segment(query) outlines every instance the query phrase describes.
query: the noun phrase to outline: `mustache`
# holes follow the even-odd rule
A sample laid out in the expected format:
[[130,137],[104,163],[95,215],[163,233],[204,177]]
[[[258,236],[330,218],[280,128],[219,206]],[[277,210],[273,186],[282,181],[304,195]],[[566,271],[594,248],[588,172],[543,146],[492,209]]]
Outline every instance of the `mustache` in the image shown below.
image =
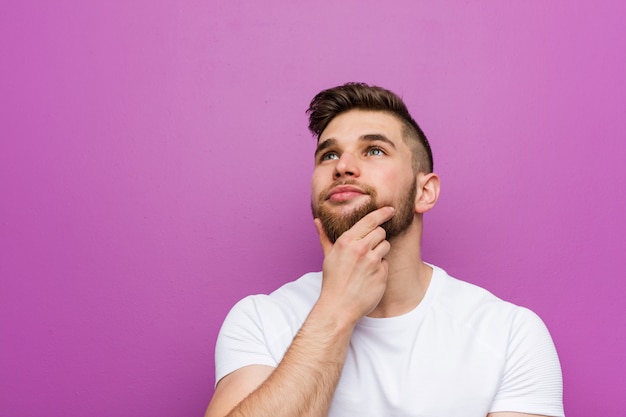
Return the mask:
[[331,184],[323,190],[320,193],[318,197],[318,202],[322,202],[328,198],[332,190],[340,186],[354,186],[360,189],[366,194],[370,195],[375,194],[375,190],[371,187],[367,185],[359,183],[358,181],[349,179],[345,180],[346,179],[337,181]]

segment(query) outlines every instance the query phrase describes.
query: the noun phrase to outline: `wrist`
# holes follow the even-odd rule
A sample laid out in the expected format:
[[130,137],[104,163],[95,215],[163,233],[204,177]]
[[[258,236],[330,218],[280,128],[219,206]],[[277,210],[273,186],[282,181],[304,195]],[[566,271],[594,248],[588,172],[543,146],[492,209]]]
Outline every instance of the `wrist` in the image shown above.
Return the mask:
[[351,335],[356,325],[361,318],[361,316],[350,311],[343,310],[334,303],[328,302],[320,298],[314,306],[309,315],[309,317],[317,322],[326,329],[329,334],[338,334],[336,335],[346,334]]

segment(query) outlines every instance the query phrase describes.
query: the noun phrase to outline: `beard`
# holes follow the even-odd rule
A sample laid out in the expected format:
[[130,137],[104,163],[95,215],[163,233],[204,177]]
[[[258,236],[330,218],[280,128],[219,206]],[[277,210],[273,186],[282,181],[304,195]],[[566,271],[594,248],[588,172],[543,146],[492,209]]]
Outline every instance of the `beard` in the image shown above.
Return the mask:
[[[338,238],[345,232],[354,226],[358,221],[371,212],[379,208],[390,205],[394,207],[396,211],[393,217],[380,226],[386,231],[386,240],[390,240],[403,234],[411,224],[415,216],[415,209],[414,205],[417,192],[417,180],[415,177],[412,184],[406,191],[399,202],[388,204],[379,202],[377,196],[376,190],[371,187],[349,180],[334,184],[319,194],[317,202],[313,201],[311,205],[314,218],[319,218],[325,233],[331,242],[335,243]],[[358,186],[370,197],[369,201],[356,208],[350,212],[345,214],[335,214],[329,207],[326,198],[331,189],[339,185],[354,185]],[[336,206],[342,205],[342,202]]]

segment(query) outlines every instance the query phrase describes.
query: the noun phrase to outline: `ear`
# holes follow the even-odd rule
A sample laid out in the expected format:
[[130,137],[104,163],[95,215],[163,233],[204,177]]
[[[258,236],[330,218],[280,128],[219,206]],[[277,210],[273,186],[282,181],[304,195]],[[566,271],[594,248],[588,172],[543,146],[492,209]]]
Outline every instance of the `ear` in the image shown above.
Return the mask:
[[427,173],[417,173],[417,189],[415,203],[415,209],[416,213],[421,214],[427,212],[434,206],[438,199],[440,191],[440,180],[436,173],[425,174]]

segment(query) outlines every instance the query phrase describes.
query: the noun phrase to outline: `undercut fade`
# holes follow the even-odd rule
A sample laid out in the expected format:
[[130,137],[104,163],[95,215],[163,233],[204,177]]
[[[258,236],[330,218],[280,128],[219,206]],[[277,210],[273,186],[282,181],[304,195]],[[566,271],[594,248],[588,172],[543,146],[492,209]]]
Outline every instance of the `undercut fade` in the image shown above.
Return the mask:
[[393,92],[377,86],[370,86],[364,83],[347,83],[343,85],[321,91],[312,100],[306,112],[309,116],[309,129],[318,139],[331,121],[340,114],[353,110],[381,111],[393,115],[402,123],[404,139],[413,153],[413,166],[416,171],[429,173],[433,172],[433,159],[431,147],[423,131],[412,117],[402,99]]

